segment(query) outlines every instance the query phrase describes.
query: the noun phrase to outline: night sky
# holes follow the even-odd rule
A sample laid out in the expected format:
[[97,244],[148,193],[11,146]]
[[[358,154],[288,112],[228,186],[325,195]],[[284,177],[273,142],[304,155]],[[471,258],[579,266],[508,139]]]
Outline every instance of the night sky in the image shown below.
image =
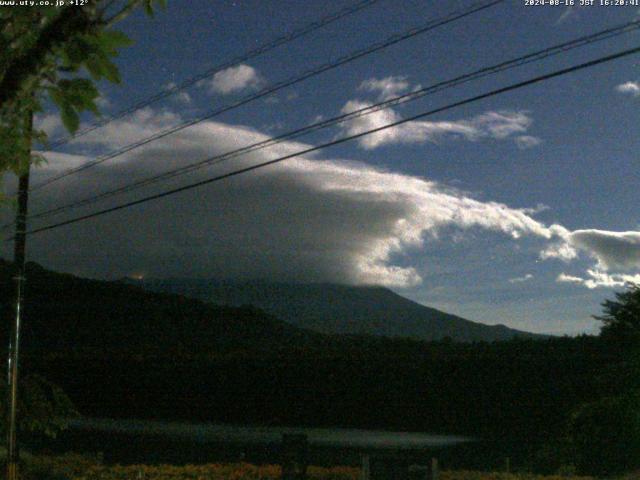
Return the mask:
[[[477,321],[539,332],[562,333],[596,332],[600,303],[629,281],[640,282],[639,154],[640,72],[636,55],[484,100],[217,183],[29,237],[29,258],[50,268],[94,278],[118,278],[123,276],[225,278],[385,285],[410,299]],[[402,42],[168,136],[32,193],[30,212],[35,213],[215,155],[499,62],[638,18],[639,6],[528,6],[521,0],[505,2]],[[33,183],[176,124],[234,102],[288,78],[472,4],[467,1],[380,0],[373,5],[292,42],[198,82],[194,86],[45,154],[49,162],[34,171]],[[101,109],[108,115],[355,2],[351,1],[274,1],[169,0],[169,7],[152,18],[137,12],[118,26],[135,41],[116,60],[123,76],[122,86],[102,85]],[[127,194],[32,223],[36,227],[305,149],[551,71],[640,45],[638,31],[457,87]],[[37,123],[55,138],[64,133],[54,109],[38,114]]]

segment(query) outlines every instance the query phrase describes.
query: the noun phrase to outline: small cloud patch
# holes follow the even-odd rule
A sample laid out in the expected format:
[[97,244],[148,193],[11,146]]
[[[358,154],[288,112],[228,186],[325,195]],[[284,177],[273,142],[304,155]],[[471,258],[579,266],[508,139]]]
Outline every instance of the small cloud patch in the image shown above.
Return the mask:
[[257,89],[262,83],[262,78],[254,68],[246,64],[242,64],[235,67],[232,67],[216,73],[210,81],[206,83],[209,93],[226,95],[239,92],[243,90],[252,89]]
[[520,283],[522,283],[530,280],[534,277],[533,276],[532,274],[526,274],[526,275],[509,279],[509,283],[515,284]]
[[623,94],[629,94],[635,97],[640,96],[640,83],[638,82],[628,81],[615,87],[616,91]]
[[542,140],[537,137],[526,135],[522,135],[515,138],[515,141],[518,148],[523,150],[535,147],[541,144]]

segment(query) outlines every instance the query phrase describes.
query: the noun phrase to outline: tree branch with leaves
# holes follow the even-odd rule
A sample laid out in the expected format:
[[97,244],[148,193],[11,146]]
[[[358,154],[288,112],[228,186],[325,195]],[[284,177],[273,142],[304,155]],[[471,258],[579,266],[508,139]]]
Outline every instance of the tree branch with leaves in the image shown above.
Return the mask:
[[602,304],[603,314],[598,316],[593,317],[602,322],[601,335],[604,338],[613,340],[626,345],[636,346],[640,345],[640,285],[629,283],[625,291],[615,292],[615,300],[605,300]]
[[81,112],[87,111],[100,115],[96,102],[99,97],[98,82],[105,80],[114,83],[120,83],[120,74],[113,60],[121,49],[131,43],[126,35],[112,27],[140,6],[152,15],[156,5],[166,7],[166,0],[133,0],[115,1],[89,0],[84,6],[69,5],[62,7],[0,8],[0,175],[9,170],[19,174],[31,160],[29,138],[40,143],[46,143],[46,134],[42,131],[26,132],[24,118],[26,112],[41,112],[47,98],[58,107],[64,127],[72,134],[79,128]]

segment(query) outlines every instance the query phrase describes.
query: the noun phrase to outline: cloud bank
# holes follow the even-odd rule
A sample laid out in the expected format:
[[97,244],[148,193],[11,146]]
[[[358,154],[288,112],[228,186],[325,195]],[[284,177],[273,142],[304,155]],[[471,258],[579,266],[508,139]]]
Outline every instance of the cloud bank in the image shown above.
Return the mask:
[[[528,235],[548,240],[567,234],[560,225],[547,226],[533,218],[531,209],[516,209],[497,202],[476,200],[462,191],[425,179],[383,170],[345,159],[303,156],[223,182],[32,237],[32,258],[59,269],[87,275],[114,277],[128,275],[224,277],[376,284],[407,287],[422,281],[415,268],[402,263],[405,253],[420,249],[426,241],[439,235],[446,227],[460,230],[479,229],[496,232],[515,239]],[[46,189],[33,199],[32,212],[66,202],[214,155],[267,139],[267,135],[250,128],[215,122],[204,122],[107,163],[68,178],[55,189]],[[86,145],[116,148],[178,119],[175,113],[146,110],[139,111],[131,120],[114,122],[97,134],[80,138]],[[467,140],[479,135],[499,137],[509,135],[527,121],[524,116],[489,113],[461,123]],[[188,180],[195,181],[222,172],[271,159],[308,148],[308,144],[287,142],[220,166],[195,172]],[[87,158],[68,154],[48,154],[49,164],[34,174],[41,179],[64,168],[82,163]]]
[[590,289],[601,287],[615,288],[624,286],[628,283],[635,283],[640,284],[640,274],[631,275],[625,274],[609,274],[606,272],[590,269],[587,272],[587,278],[562,273],[557,276],[557,281],[563,283],[572,283],[584,286]]
[[635,231],[621,232],[608,231],[593,229],[586,229],[572,231],[563,236],[563,241],[554,245],[542,252],[542,258],[557,258],[568,262],[578,257],[580,253],[584,253],[596,262],[593,268],[587,270],[587,278],[580,277],[563,273],[558,276],[557,281],[581,284],[588,288],[621,286],[628,282],[640,283],[640,274],[628,273],[640,270],[640,232]]
[[[447,121],[413,121],[359,138],[359,144],[362,148],[370,150],[386,145],[399,144],[426,143],[424,142],[437,143],[449,139],[463,139],[469,141],[475,141],[488,138],[499,140],[507,139],[517,134],[526,132],[532,122],[531,118],[524,112],[518,111],[490,111],[467,120]],[[402,117],[392,109],[377,111],[367,115],[356,118],[342,124],[343,131],[349,135],[354,135],[389,124],[399,121]],[[369,107],[371,103],[355,100],[351,100],[343,108],[341,113],[348,113]],[[533,146],[531,138],[523,140],[529,146]]]
[[[346,159],[306,155],[221,182],[92,220],[34,236],[29,247],[33,258],[55,268],[87,276],[116,277],[138,274],[160,277],[186,276],[252,279],[265,278],[287,281],[317,281],[409,287],[421,283],[421,273],[407,261],[407,254],[416,253],[431,239],[476,229],[502,234],[515,240],[528,235],[546,244],[539,256],[543,259],[559,259],[567,263],[585,255],[595,263],[583,276],[561,273],[556,280],[591,287],[619,285],[640,279],[640,232],[615,232],[592,229],[570,231],[561,225],[546,225],[534,218],[541,208],[513,208],[503,203],[478,200],[465,192],[424,178],[384,170]],[[56,189],[46,189],[32,199],[32,213],[51,206],[63,204],[158,173],[268,139],[269,135],[248,127],[209,121],[200,123],[61,182]],[[466,141],[517,138],[532,122],[524,111],[489,112],[465,120],[431,122],[413,122],[404,127],[363,140],[366,149],[389,143],[434,141],[450,137]],[[113,150],[181,121],[175,112],[143,109],[127,120],[116,121],[73,142],[77,148]],[[179,185],[304,150],[312,145],[296,142],[286,142],[218,166],[200,170],[173,182]],[[47,152],[49,164],[34,173],[35,181],[88,160],[87,156]],[[387,110],[355,122],[385,123],[397,113]],[[170,187],[171,182],[123,198],[131,199]],[[532,274],[508,280],[515,284],[532,279]],[[74,216],[96,209],[74,211]]]
[[[488,138],[496,140],[503,140],[512,138],[520,149],[532,148],[540,144],[540,139],[526,133],[532,124],[532,120],[526,111],[503,111],[489,111],[472,118],[453,121],[411,121],[361,138],[358,143],[362,148],[370,150],[383,146],[395,144],[434,143],[452,139],[463,139],[469,141],[477,141]],[[421,89],[420,85],[411,85],[405,76],[391,76],[383,78],[370,78],[360,83],[359,91],[379,94],[376,101],[385,101],[407,92]],[[348,135],[354,135],[400,121],[402,117],[394,108],[387,108],[358,117],[341,124],[342,131]],[[354,99],[347,102],[340,112],[346,114],[370,107],[373,103],[365,100]]]

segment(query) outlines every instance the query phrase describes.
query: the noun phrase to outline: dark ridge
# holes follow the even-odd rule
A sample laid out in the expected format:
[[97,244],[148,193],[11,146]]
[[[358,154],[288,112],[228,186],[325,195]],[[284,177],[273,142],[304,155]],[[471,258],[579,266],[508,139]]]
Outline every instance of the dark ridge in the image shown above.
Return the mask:
[[353,286],[325,283],[307,284],[279,283],[263,281],[249,281],[239,282],[212,280],[178,279],[160,280],[153,279],[139,281],[129,280],[150,290],[176,293],[220,305],[253,305],[293,325],[325,334],[342,334],[372,335],[390,337],[404,337],[427,341],[447,339],[466,342],[483,341],[501,341],[516,338],[545,338],[546,336],[512,329],[502,325],[491,326],[475,322],[422,305],[407,299],[386,288],[377,286]]

